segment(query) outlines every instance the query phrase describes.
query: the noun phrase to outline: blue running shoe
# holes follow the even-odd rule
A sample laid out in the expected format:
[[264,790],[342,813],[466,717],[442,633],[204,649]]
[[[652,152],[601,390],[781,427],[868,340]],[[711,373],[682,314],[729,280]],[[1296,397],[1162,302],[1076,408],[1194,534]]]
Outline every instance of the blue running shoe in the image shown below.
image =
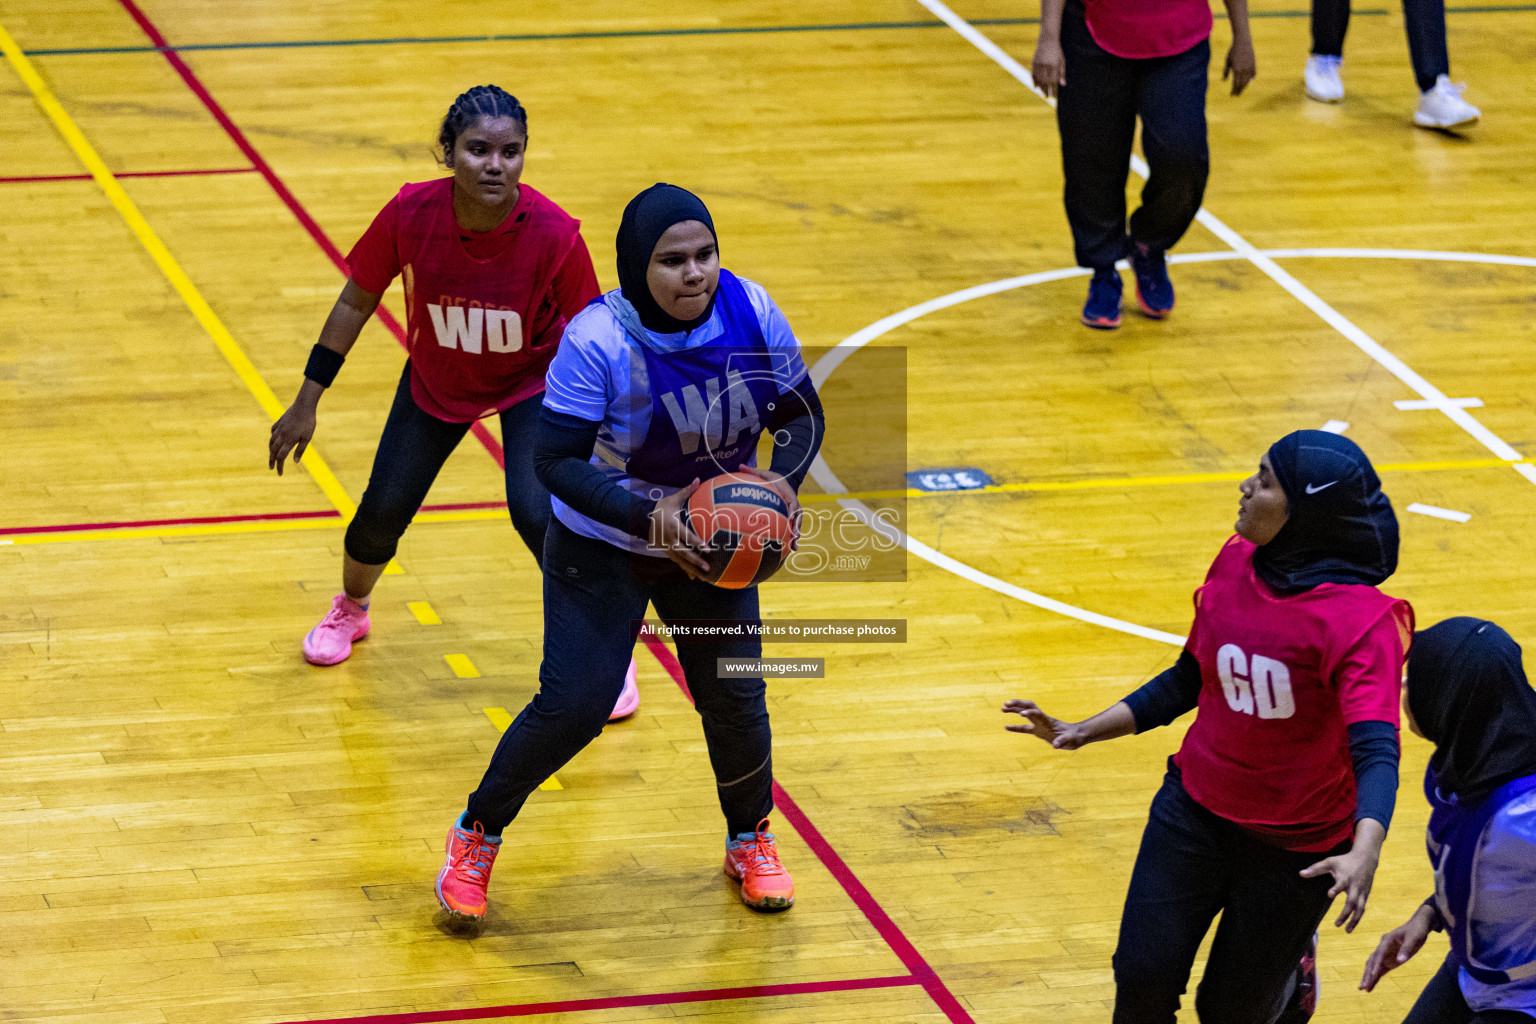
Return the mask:
[[1141,310],[1148,318],[1163,320],[1171,311],[1175,303],[1174,289],[1167,273],[1164,251],[1150,249],[1145,243],[1133,242],[1129,256],[1129,261],[1135,274],[1137,299]]
[[1123,281],[1115,268],[1099,268],[1094,271],[1089,287],[1088,297],[1082,312],[1082,322],[1089,327],[1102,330],[1118,329],[1121,322],[1120,312]]

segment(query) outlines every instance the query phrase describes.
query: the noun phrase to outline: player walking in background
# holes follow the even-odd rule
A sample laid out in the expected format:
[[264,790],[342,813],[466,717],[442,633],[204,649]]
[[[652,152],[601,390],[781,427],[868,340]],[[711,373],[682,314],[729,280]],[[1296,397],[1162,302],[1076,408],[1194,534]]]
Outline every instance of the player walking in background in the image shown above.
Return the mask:
[[[1445,129],[1471,124],[1480,118],[1480,111],[1462,99],[1464,87],[1450,81],[1444,0],[1403,0],[1403,11],[1412,65],[1421,97],[1413,119],[1416,126]],[[1342,54],[1350,16],[1351,0],[1312,0],[1311,19],[1312,51],[1303,74],[1306,96],[1319,102],[1336,103],[1343,99]]]
[[1472,618],[1451,618],[1417,635],[1409,662],[1406,702],[1410,730],[1436,744],[1424,781],[1432,811],[1427,838],[1436,889],[1405,924],[1385,935],[1368,962],[1360,988],[1371,991],[1382,976],[1416,955],[1431,931],[1448,931],[1451,948],[1443,964],[1420,996],[1404,1024],[1531,1024],[1536,1018],[1536,695],[1525,677],[1519,645],[1496,624]]
[[[314,346],[296,402],[272,427],[268,462],[280,472],[290,450],[298,461],[315,432],[317,404],[394,278],[404,275],[409,357],[402,373],[365,492],[345,535],[342,592],[303,643],[305,658],[318,666],[340,663],[371,627],[367,612],[371,593],[447,458],[476,420],[499,413],[505,450],[506,494],[511,520],[538,562],[551,512],[548,492],[534,474],[532,442],[547,370],[567,322],[600,292],[578,221],[520,180],[527,144],[527,113],[514,97],[495,86],[478,86],[455,99],[438,134],[443,160],[453,177],[405,186],[381,211],[347,258],[352,273]],[[615,717],[633,712],[639,701],[632,663]]]
[[[604,721],[599,709],[614,700],[622,667],[651,601],[664,621],[704,619],[759,622],[757,588],[721,589],[698,578],[708,565],[683,513],[700,477],[752,465],[760,432],[773,430],[776,445],[768,478],[796,511],[795,494],[820,445],[823,415],[794,334],[763,288],[720,269],[715,227],[703,202],[682,188],[658,183],[626,206],[617,238],[620,287],[573,320],[549,372],[537,447],[538,471],[553,495],[555,518],[546,541],[544,587],[545,633],[539,692],[505,732],[479,786],[447,837],[447,860],[436,881],[439,902],[454,917],[479,920],[486,912],[486,888],[502,835],[531,792],[597,736]],[[741,899],[755,908],[785,908],[793,902],[793,881],[780,862],[767,819],[772,809],[771,738],[763,678],[720,677],[716,658],[760,658],[761,640],[751,637],[715,642],[677,640],[678,656],[702,723],[727,828],[725,871],[741,883]],[[718,395],[706,410],[702,396]]]
[[[1041,0],[1041,28],[1032,70],[1035,86],[1055,98],[1065,180],[1064,198],[1078,264],[1094,270],[1081,320],[1090,327],[1110,330],[1120,325],[1122,282],[1115,263],[1127,256],[1135,275],[1138,304],[1147,316],[1160,320],[1174,309],[1174,290],[1167,273],[1165,254],[1183,235],[1201,207],[1209,166],[1205,108],[1213,17],[1206,0]],[[1232,95],[1239,95],[1256,75],[1256,61],[1249,28],[1247,0],[1226,0],[1233,40],[1224,63],[1223,78],[1232,77]],[[1142,145],[1150,171],[1139,209],[1131,216],[1127,233],[1125,193],[1137,118],[1142,121]]]
[[1412,608],[1376,589],[1397,567],[1397,521],[1368,458],[1351,440],[1311,429],[1289,434],[1271,447],[1255,475],[1244,481],[1235,535],[1225,543],[1195,595],[1195,621],[1178,663],[1108,709],[1080,723],[1054,719],[1029,700],[1010,700],[1003,709],[1027,719],[1009,730],[1031,733],[1063,751],[1165,725],[1198,706],[1198,712],[1153,801],[1131,880],[1114,958],[1116,1024],[1173,1024],[1199,944],[1218,912],[1221,916],[1195,1006],[1204,1024],[1265,1024],[1307,1020],[1316,1001],[1316,930],[1335,895],[1347,896],[1337,923],[1352,931],[1363,913],[1394,806],[1398,763],[1398,698],[1404,653],[1412,633]]

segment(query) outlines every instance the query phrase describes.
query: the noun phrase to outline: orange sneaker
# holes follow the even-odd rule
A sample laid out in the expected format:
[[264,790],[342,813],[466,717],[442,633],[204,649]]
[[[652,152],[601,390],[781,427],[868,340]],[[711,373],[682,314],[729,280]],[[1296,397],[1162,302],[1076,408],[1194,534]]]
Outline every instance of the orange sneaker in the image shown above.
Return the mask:
[[487,909],[487,889],[491,871],[502,841],[501,837],[487,837],[480,823],[475,821],[473,831],[456,826],[450,828],[446,843],[447,851],[446,861],[436,879],[436,893],[439,903],[452,917],[477,922],[483,918]]
[[786,909],[794,903],[794,886],[792,878],[780,861],[773,834],[766,831],[769,819],[765,818],[758,823],[757,832],[739,833],[736,839],[727,843],[724,870],[727,876],[741,883],[740,897],[745,904],[756,909]]

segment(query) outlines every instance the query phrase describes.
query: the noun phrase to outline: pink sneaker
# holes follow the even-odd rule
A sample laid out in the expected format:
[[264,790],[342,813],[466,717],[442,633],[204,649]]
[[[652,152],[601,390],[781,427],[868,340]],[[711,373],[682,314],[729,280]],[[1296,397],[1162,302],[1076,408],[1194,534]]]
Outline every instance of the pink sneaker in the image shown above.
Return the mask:
[[469,921],[480,921],[487,911],[487,890],[491,871],[502,841],[500,837],[486,837],[482,826],[477,820],[472,831],[456,826],[451,827],[446,840],[446,860],[437,877],[435,889],[439,903],[452,917]]
[[637,662],[632,658],[627,669],[624,687],[609,718],[610,721],[625,718],[635,713],[639,705],[639,694],[637,684]]
[[304,657],[312,664],[326,666],[339,663],[350,657],[353,642],[364,638],[370,630],[370,620],[366,610],[343,593],[335,596],[331,609],[316,627],[307,634],[303,643]]

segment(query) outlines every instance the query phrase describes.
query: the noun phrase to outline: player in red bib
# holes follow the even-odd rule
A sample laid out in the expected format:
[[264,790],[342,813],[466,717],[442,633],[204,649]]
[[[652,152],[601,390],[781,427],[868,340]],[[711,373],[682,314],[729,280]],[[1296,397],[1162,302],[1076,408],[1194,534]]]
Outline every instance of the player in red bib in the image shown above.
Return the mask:
[[[495,86],[477,86],[458,97],[442,122],[439,139],[450,177],[405,186],[381,211],[347,258],[351,274],[313,349],[297,399],[272,428],[268,461],[280,474],[290,450],[297,462],[314,435],[318,402],[396,275],[404,278],[408,355],[364,495],[346,533],[342,592],[304,642],[305,658],[317,665],[338,664],[369,631],[368,603],[374,587],[444,463],[474,421],[499,413],[505,447],[506,494],[512,523],[539,562],[551,513],[549,494],[533,471],[532,444],[548,370],[567,322],[601,293],[578,220],[520,180],[527,143],[527,113],[514,97]],[[638,701],[633,663],[616,713],[631,713]]]
[[1127,895],[1114,961],[1117,1024],[1173,1024],[1199,944],[1219,911],[1221,919],[1195,1000],[1199,1019],[1208,1024],[1290,1024],[1310,1018],[1316,1002],[1316,931],[1335,895],[1347,894],[1337,923],[1351,932],[1363,914],[1395,801],[1398,772],[1398,702],[1404,658],[1414,630],[1411,606],[1376,589],[1397,567],[1397,521],[1370,462],[1354,442],[1323,431],[1297,431],[1273,444],[1256,474],[1244,482],[1235,534],[1220,550],[1195,598],[1195,623],[1177,664],[1105,711],[1075,724],[1050,717],[1030,700],[1011,700],[1003,708],[1027,719],[1013,727],[1066,750],[1171,723],[1189,710],[1199,710],[1152,806]]

